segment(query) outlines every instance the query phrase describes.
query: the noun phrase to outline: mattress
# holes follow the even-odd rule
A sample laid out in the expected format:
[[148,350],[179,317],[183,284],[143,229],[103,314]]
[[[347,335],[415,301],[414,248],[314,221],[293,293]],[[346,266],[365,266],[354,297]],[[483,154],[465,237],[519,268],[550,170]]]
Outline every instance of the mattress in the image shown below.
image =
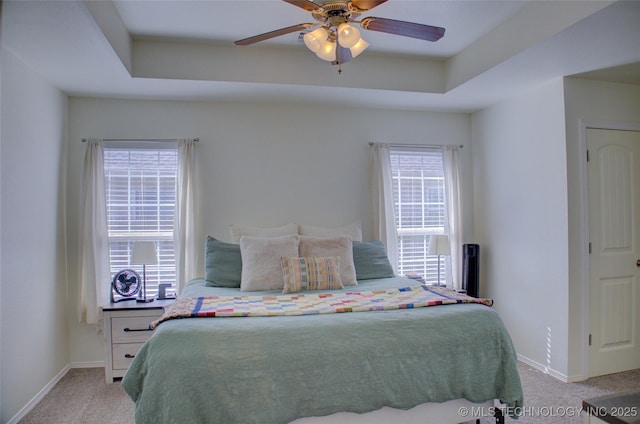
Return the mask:
[[[136,423],[210,422],[223,423],[289,423],[302,417],[321,417],[343,411],[360,414],[386,407],[401,409],[409,409],[426,402],[440,403],[456,399],[479,403],[497,399],[511,408],[522,406],[523,399],[515,352],[510,337],[499,316],[492,308],[481,304],[446,304],[433,307],[292,316],[242,317],[173,319],[161,323],[137,355],[123,379],[122,386],[136,404]],[[183,291],[180,298],[247,295],[237,289],[208,287],[205,280],[192,280]],[[416,285],[415,281],[396,277],[363,281],[356,287],[349,287],[343,291],[368,290]],[[276,295],[276,292],[251,292],[255,296]]]

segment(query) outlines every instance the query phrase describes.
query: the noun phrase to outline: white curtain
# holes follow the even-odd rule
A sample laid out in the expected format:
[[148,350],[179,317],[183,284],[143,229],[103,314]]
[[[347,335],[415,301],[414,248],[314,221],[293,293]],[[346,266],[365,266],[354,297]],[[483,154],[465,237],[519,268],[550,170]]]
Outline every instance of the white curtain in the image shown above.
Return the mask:
[[449,238],[451,250],[451,280],[447,279],[447,285],[457,290],[461,290],[462,278],[462,237],[463,233],[462,228],[462,218],[461,214],[462,208],[461,200],[460,179],[459,150],[458,145],[445,145],[443,151],[443,158],[445,189],[445,199],[447,210],[446,216],[449,230]]
[[397,276],[398,263],[397,232],[395,222],[395,217],[393,195],[392,177],[389,145],[376,143],[371,145],[371,184],[373,208],[374,238],[383,242],[386,247],[387,255],[395,273]]
[[192,139],[179,139],[178,144],[178,165],[176,203],[174,230],[174,241],[176,264],[177,291],[180,292],[185,283],[197,276],[197,255],[201,250],[195,232],[196,208],[196,141]]
[[80,248],[81,252],[80,269],[80,285],[77,315],[79,322],[85,322],[89,324],[97,324],[101,318],[101,311],[100,307],[109,302],[110,267],[105,190],[104,171],[104,152],[102,141],[98,139],[88,139],[84,161],[81,195],[81,209]]

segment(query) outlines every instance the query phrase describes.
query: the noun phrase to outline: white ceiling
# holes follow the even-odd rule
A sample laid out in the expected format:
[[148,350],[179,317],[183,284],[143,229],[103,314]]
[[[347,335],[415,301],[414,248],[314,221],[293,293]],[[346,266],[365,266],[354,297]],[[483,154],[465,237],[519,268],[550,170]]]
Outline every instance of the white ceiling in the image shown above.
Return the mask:
[[[316,23],[309,13],[302,9],[280,0],[242,1],[161,1],[157,2],[122,0],[117,0],[113,1],[126,27],[134,37],[170,37],[217,42],[229,42],[300,23]],[[437,43],[373,32],[362,34],[371,44],[369,51],[390,52],[445,58],[455,55],[474,41],[513,15],[525,4],[525,0],[513,1],[407,1],[389,0],[362,16],[375,16],[415,22],[420,16],[420,23],[445,27],[447,36]],[[297,32],[262,42],[273,45],[301,46]]]
[[422,110],[473,111],[563,76],[579,74],[586,78],[607,79],[640,85],[640,24],[640,1],[523,1],[450,0],[444,1],[390,0],[362,16],[376,16],[446,27],[445,37],[434,43],[364,30],[361,35],[372,45],[363,54],[344,66],[342,74],[307,50],[294,33],[249,46],[235,46],[232,41],[303,22],[315,22],[308,12],[280,0],[200,0],[2,1],[1,45],[68,95],[130,98],[197,99],[274,102],[279,101],[334,103],[360,106]]

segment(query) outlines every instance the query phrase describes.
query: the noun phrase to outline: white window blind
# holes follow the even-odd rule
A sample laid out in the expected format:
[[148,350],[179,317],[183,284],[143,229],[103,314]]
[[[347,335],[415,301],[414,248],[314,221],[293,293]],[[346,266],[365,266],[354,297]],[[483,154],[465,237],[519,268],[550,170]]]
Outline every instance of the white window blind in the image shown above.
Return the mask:
[[175,284],[176,279],[173,234],[176,194],[177,158],[177,144],[169,142],[147,142],[139,143],[120,141],[105,144],[104,159],[105,185],[109,243],[111,262],[111,275],[125,268],[135,269],[142,277],[142,265],[131,265],[130,260],[134,241],[154,241],[158,256],[158,264],[146,266],[147,293],[151,296],[157,294],[158,284],[163,283]]
[[[428,283],[436,282],[438,278],[438,257],[427,255],[430,235],[445,234],[445,194],[442,152],[440,148],[423,147],[410,148],[392,147],[390,151],[397,233],[398,237],[398,271],[399,275],[416,274],[425,278]],[[445,261],[441,261],[441,276],[445,273]]]

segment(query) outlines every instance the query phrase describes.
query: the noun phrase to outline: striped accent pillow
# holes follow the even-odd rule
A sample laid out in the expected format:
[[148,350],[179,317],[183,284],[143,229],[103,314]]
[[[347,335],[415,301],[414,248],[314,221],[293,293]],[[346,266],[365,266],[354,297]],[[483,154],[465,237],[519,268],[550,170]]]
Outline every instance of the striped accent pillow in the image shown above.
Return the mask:
[[284,284],[283,293],[292,293],[307,290],[323,290],[344,289],[341,279],[340,274],[340,257],[282,257],[281,262],[283,273]]

